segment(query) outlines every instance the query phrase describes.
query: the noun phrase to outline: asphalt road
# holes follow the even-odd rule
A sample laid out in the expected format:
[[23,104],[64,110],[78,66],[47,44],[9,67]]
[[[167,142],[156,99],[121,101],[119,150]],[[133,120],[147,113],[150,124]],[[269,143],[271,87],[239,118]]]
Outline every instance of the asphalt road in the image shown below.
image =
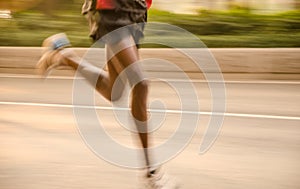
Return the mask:
[[[254,81],[226,81],[226,109],[224,122],[218,137],[213,146],[205,154],[199,154],[199,148],[209,122],[213,99],[207,83],[203,81],[193,81],[198,98],[200,109],[200,118],[198,127],[187,147],[174,158],[167,162],[164,167],[170,175],[175,176],[185,189],[258,189],[262,188],[283,189],[300,189],[300,82]],[[138,188],[137,184],[143,172],[139,170],[124,168],[113,165],[96,156],[88,147],[83,140],[79,132],[73,115],[72,96],[73,79],[69,78],[51,78],[44,81],[33,76],[8,75],[0,74],[0,188],[7,189],[57,189],[66,188],[75,189],[87,188],[91,189],[108,188]],[[163,123],[159,129],[153,133],[153,145],[158,145],[167,140],[175,131],[180,118],[181,98],[188,98],[190,88],[180,98],[167,82],[152,81],[150,91],[150,102],[157,100],[162,102],[168,111]],[[98,116],[101,120],[107,132],[117,141],[127,146],[134,146],[137,142],[135,135],[130,133],[119,125],[111,110],[111,105],[98,95],[95,95]],[[187,99],[187,108],[192,107],[195,99]],[[177,80],[172,82],[180,83],[180,87],[186,87],[186,81]],[[112,154],[116,156],[126,156],[123,154]]]

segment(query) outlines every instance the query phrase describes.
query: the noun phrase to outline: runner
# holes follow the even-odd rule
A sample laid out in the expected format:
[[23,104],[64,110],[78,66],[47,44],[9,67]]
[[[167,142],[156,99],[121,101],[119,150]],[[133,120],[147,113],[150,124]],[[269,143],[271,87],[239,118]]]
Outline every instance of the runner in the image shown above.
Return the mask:
[[[121,82],[118,86],[116,91],[112,94],[112,89],[115,82],[121,72],[130,66],[134,65],[127,78],[132,88],[131,110],[132,114],[135,119],[136,126],[139,133],[139,138],[144,151],[145,162],[147,170],[146,177],[148,181],[148,185],[152,188],[176,188],[173,182],[171,187],[167,187],[169,179],[156,168],[152,166],[150,156],[148,152],[147,113],[147,108],[148,82],[144,78],[142,70],[139,64],[133,64],[139,62],[138,42],[143,36],[144,24],[147,20],[147,9],[151,6],[152,0],[117,0],[89,0],[85,0],[83,7],[82,12],[88,19],[90,27],[90,37],[95,41],[100,40],[106,43],[107,65],[107,71],[94,66],[86,61],[82,61],[72,50],[64,47],[70,46],[67,37],[63,34],[59,34],[49,37],[44,41],[43,46],[50,47],[43,55],[37,65],[42,75],[46,74],[54,68],[58,66],[65,65],[69,66],[78,71],[95,87],[97,91],[103,95],[107,100],[112,101],[118,100],[121,96],[125,85]],[[139,82],[136,84],[132,83],[136,78]],[[129,26],[124,29],[119,29],[125,26]]]

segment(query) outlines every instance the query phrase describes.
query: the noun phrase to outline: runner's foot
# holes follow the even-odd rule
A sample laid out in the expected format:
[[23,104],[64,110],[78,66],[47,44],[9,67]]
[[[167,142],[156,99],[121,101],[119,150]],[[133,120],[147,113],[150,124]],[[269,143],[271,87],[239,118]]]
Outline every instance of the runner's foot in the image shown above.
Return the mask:
[[60,51],[65,51],[64,48],[67,47],[71,46],[69,41],[67,37],[64,33],[60,33],[60,34],[53,35],[44,40],[43,45],[41,45],[45,48],[42,56],[38,62],[36,66],[37,69],[39,74],[47,76],[50,72],[51,70],[60,66],[68,66],[68,62],[66,58],[64,57]]
[[47,76],[52,70],[53,69],[62,66],[68,66],[67,60],[62,56],[58,50],[51,50],[53,51],[48,51],[43,54],[41,58],[36,65],[37,70],[38,68],[38,73],[41,75]]
[[151,189],[179,189],[180,187],[179,183],[178,182],[174,177],[170,176],[161,170],[156,170],[146,175],[146,188]]
[[43,41],[42,47],[46,48],[44,50],[44,51],[59,50],[64,48],[69,47],[71,46],[70,42],[66,35],[67,34],[62,33],[58,33],[58,34],[53,35],[47,38]]

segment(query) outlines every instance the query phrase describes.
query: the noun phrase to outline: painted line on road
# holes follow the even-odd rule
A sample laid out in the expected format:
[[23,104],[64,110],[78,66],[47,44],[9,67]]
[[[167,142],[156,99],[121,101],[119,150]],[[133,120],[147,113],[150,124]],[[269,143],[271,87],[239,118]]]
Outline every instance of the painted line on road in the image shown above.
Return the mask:
[[[59,79],[72,80],[75,78],[72,76],[49,76],[46,78],[38,75],[34,75],[20,74],[0,74],[0,78],[9,78],[26,79]],[[78,79],[85,79],[82,77],[78,77]]]
[[[161,113],[182,114],[186,114],[207,115],[216,115],[230,117],[254,118],[269,119],[291,120],[295,120],[300,121],[300,117],[292,116],[284,116],[272,115],[252,114],[234,113],[230,113],[224,112],[226,113],[218,112],[206,112],[200,111],[202,112],[195,111],[191,111],[171,110],[167,110],[169,109],[164,110],[158,109],[148,109],[149,112],[157,113]],[[127,111],[131,109],[127,108],[114,107],[104,106],[90,106],[80,105],[60,104],[39,103],[21,102],[0,102],[0,105],[8,105],[29,106],[47,107],[66,108],[80,108],[91,109],[104,110],[108,110]]]
[[[192,81],[194,83],[210,83],[208,82],[215,83],[219,83],[238,84],[286,84],[299,85],[300,83],[300,81],[289,81],[275,80],[271,81],[265,80],[243,80],[245,81],[237,80],[223,80],[225,81],[220,80],[212,81],[197,79],[184,80],[182,79],[169,79],[159,78],[155,79],[151,79],[151,81],[158,82],[165,82],[163,81],[170,82],[188,82]],[[76,78],[73,76],[49,76],[46,78],[44,78],[40,76],[34,75],[16,74],[0,74],[0,78],[9,78],[28,79],[55,79],[68,80],[81,79],[85,79],[82,77],[76,77]]]

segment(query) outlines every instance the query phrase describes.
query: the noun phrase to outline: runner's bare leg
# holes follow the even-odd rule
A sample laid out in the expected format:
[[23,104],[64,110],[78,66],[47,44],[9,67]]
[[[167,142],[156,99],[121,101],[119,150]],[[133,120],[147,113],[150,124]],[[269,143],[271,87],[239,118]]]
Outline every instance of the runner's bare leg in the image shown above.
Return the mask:
[[92,86],[95,86],[95,89],[104,97],[109,101],[113,101],[118,100],[121,96],[124,90],[126,81],[122,80],[118,84],[118,89],[114,91],[114,95],[112,97],[112,87],[119,75],[123,69],[123,67],[115,56],[110,56],[111,51],[107,47],[106,49],[107,53],[107,57],[111,57],[107,61],[107,71],[106,71],[91,64],[84,60],[83,60],[72,51],[68,51],[68,48],[65,53],[63,49],[62,53],[68,65],[79,72]]
[[[139,78],[141,81],[134,85],[132,89],[131,110],[132,114],[135,119],[135,122],[141,143],[144,150],[146,165],[149,169],[150,163],[148,151],[148,144],[147,121],[147,109],[148,87],[148,82],[144,78],[143,73],[141,67],[139,63],[134,65],[133,69],[127,77]],[[139,61],[139,56],[138,51],[136,45],[131,46],[126,48],[115,54],[115,56],[123,66],[125,68]],[[130,84],[130,78],[128,78],[129,82]],[[134,39],[129,39],[132,40]]]
[[[112,88],[114,83],[121,72],[127,67],[139,61],[139,55],[138,50],[136,46],[132,37],[131,36],[122,40],[117,44],[107,45],[108,68],[108,72],[101,69],[86,62],[81,62],[81,58],[77,57],[70,58],[67,53],[64,55],[67,60],[69,65],[80,72],[86,79],[92,83],[92,85],[96,87],[97,91],[103,95],[106,99],[110,100],[117,100],[121,95],[125,85],[119,86],[121,87],[117,93],[112,96]],[[148,151],[148,144],[147,121],[147,105],[148,87],[148,83],[146,80],[142,80],[134,86],[133,85],[132,93],[131,110],[132,114],[136,121],[135,121],[141,143],[144,150],[146,165],[149,169],[150,163]],[[141,68],[136,63],[131,77],[139,78],[143,79],[143,74]],[[114,49],[123,49],[119,52],[116,52],[114,56],[110,53],[114,53]],[[93,84],[96,80],[96,85],[94,85]],[[121,47],[124,46],[125,48]]]

